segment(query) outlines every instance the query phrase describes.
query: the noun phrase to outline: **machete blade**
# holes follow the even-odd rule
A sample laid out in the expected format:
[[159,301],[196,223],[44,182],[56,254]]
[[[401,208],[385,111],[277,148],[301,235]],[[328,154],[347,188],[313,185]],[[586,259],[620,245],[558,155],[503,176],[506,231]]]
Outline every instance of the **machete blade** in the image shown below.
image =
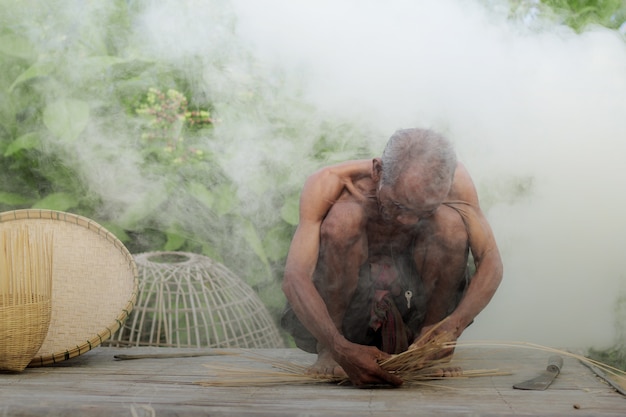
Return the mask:
[[523,390],[545,390],[559,374],[563,364],[563,359],[559,356],[555,355],[550,357],[548,361],[548,365],[545,371],[544,371],[538,376],[534,378],[514,385],[513,388]]

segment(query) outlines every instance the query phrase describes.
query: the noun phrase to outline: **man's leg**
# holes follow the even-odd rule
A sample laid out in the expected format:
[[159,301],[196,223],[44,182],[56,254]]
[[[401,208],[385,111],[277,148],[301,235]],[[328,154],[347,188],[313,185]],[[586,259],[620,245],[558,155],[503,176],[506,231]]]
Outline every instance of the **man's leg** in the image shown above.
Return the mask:
[[[320,251],[318,263],[314,276],[314,282],[327,307],[329,314],[338,330],[343,334],[342,325],[346,311],[351,301],[358,283],[360,267],[367,261],[367,252],[368,248],[365,227],[365,217],[361,205],[355,202],[346,202],[338,201],[331,209],[322,223],[320,234]],[[317,345],[318,359],[311,372],[326,373],[338,373],[337,366],[326,346]]]
[[321,225],[320,240],[320,251],[318,263],[314,276],[315,285],[327,306],[330,316],[341,333],[343,318],[357,286],[360,267],[367,261],[367,240],[365,230],[365,222],[362,207],[357,203],[340,201],[333,206]]
[[458,303],[465,285],[469,248],[467,231],[461,217],[457,211],[443,204],[432,217],[423,220],[415,242],[414,259],[418,274],[422,279],[426,310],[423,325],[428,326],[440,321],[452,312]]

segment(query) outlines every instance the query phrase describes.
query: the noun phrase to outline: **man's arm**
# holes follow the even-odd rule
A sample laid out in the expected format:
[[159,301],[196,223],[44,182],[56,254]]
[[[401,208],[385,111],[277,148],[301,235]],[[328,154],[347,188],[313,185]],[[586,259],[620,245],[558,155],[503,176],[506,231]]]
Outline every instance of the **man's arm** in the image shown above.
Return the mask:
[[503,267],[499,251],[491,228],[480,207],[476,190],[471,177],[463,165],[459,164],[456,171],[449,201],[443,203],[456,210],[461,216],[465,225],[469,240],[469,244],[475,263],[476,271],[464,296],[457,307],[443,323],[424,328],[418,338],[425,334],[435,326],[436,330],[431,333],[432,336],[445,332],[452,341],[456,340],[477,315],[486,307],[495,293],[501,281],[503,273]]
[[320,240],[320,231],[322,220],[341,193],[343,189],[341,178],[327,168],[315,173],[307,179],[303,188],[300,199],[300,216],[299,223],[291,243],[286,263],[282,288],[294,311],[303,324],[322,345],[333,346],[341,336],[333,323],[323,300],[314,285],[312,279],[318,260]]
[[325,215],[344,190],[345,180],[341,166],[322,169],[307,179],[300,198],[300,220],[289,249],[282,288],[293,310],[302,323],[320,343],[330,349],[334,358],[355,385],[361,385],[379,383],[388,383],[399,386],[402,382],[397,376],[385,372],[376,361],[389,356],[374,347],[363,346],[352,343],[345,339],[334,324],[323,300],[316,288],[312,279],[318,260],[320,240],[320,228]]
[[458,199],[464,203],[451,202],[450,206],[456,209],[464,221],[468,235],[470,248],[475,262],[476,270],[464,297],[450,317],[450,321],[456,324],[457,330],[457,339],[464,330],[487,305],[495,293],[502,279],[503,273],[503,267],[499,251],[491,228],[480,207],[476,190],[472,180],[465,167],[459,164],[458,172],[454,179],[458,182]]

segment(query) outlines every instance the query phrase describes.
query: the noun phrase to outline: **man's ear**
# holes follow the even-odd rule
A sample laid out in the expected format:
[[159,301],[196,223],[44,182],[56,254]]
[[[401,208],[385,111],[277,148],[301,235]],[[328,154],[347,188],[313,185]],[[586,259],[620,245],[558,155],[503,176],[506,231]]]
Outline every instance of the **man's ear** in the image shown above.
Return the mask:
[[379,183],[382,177],[382,162],[381,158],[374,158],[372,161],[372,178],[374,182]]

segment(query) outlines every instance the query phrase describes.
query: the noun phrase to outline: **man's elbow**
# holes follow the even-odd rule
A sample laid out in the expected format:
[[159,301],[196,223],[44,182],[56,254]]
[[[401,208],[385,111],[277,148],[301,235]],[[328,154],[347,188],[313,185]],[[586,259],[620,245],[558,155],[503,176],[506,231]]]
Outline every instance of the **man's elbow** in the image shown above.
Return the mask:
[[494,258],[492,262],[492,284],[495,291],[499,286],[503,278],[504,270],[503,263],[498,253]]
[[477,270],[482,270],[485,277],[485,282],[494,292],[499,286],[502,280],[504,272],[503,264],[498,250],[494,249],[487,252],[482,256],[476,266]]
[[281,288],[287,299],[291,299],[293,295],[295,290],[294,287],[294,277],[292,273],[289,273],[289,271],[285,271],[284,277],[281,286]]

